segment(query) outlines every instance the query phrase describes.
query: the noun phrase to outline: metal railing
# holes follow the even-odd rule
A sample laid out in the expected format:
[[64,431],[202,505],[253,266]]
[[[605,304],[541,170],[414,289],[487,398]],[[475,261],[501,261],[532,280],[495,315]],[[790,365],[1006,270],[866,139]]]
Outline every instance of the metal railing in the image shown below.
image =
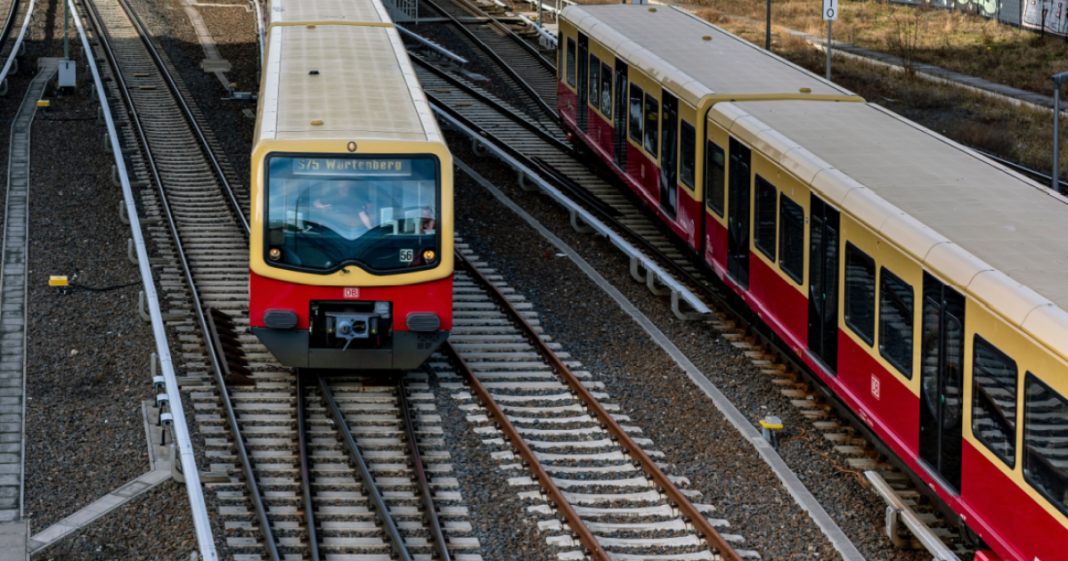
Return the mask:
[[[36,0],[31,0],[18,36],[8,57],[0,73],[0,95],[7,93],[7,77],[18,56],[21,45],[31,20]],[[17,0],[12,0],[13,4],[12,8],[0,39],[0,45],[2,45],[9,33],[16,17],[19,3]]]
[[961,561],[894,491],[892,487],[875,471],[865,471],[864,476],[872,485],[875,492],[882,497],[887,504],[885,529],[888,537],[899,549],[908,549],[910,540],[901,537],[898,532],[899,523],[903,522],[908,529],[930,554],[934,556],[934,561]]
[[533,169],[511,155],[504,149],[493,143],[447,112],[432,103],[432,108],[440,119],[448,123],[451,128],[465,134],[481,147],[485,149],[517,171],[521,176],[523,183],[532,183],[571,212],[572,224],[578,228],[577,219],[596,233],[605,237],[630,259],[632,269],[639,266],[646,271],[647,282],[657,281],[665,288],[671,292],[673,311],[682,318],[685,313],[678,308],[679,300],[683,300],[698,314],[710,314],[711,310],[692,292],[664,270],[653,260],[648,257],[587,210],[563,194],[560,190],[544,179]]
[[[172,425],[188,496],[200,554],[205,561],[214,561],[218,559],[190,436],[184,415],[181,392],[176,378],[146,245],[140,226],[136,205],[117,130],[93,50],[77,10],[71,9],[71,13],[84,50],[108,132],[108,137],[122,189],[136,251],[138,265],[148,306],[156,349],[173,418]],[[102,36],[103,30],[97,25],[97,34]]]
[[411,39],[423,47],[429,49],[438,55],[448,59],[454,62],[461,67],[468,63],[466,59],[423,37],[401,26],[394,26],[402,36]]

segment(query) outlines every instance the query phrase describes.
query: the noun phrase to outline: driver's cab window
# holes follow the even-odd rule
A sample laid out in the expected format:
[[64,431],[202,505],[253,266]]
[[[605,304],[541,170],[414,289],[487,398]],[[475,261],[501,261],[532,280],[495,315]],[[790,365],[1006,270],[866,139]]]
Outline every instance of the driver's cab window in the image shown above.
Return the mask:
[[377,271],[429,265],[437,260],[437,226],[439,219],[437,164],[434,158],[388,157],[364,158],[299,158],[273,157],[269,160],[267,236],[266,259],[271,264],[329,272],[349,263],[359,263]]

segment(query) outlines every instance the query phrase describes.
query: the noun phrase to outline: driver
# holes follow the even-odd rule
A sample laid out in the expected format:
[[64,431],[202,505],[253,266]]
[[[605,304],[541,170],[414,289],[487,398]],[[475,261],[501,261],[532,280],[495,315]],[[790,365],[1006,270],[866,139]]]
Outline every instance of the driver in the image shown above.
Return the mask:
[[371,219],[372,214],[370,209],[371,205],[366,195],[366,190],[358,188],[354,181],[340,181],[336,182],[327,182],[320,192],[320,196],[313,201],[313,207],[328,212],[350,216],[356,213],[363,225],[370,229],[375,228]]

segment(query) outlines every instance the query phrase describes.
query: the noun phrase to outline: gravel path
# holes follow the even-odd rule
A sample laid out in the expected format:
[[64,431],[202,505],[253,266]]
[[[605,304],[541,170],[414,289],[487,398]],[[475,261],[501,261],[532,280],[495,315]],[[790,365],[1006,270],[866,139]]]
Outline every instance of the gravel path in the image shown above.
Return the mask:
[[[155,397],[149,377],[149,357],[155,347],[150,328],[137,317],[137,285],[103,292],[76,290],[63,296],[47,285],[49,275],[65,274],[74,282],[95,287],[141,282],[137,269],[125,256],[129,227],[117,219],[122,192],[110,182],[112,157],[103,150],[103,127],[95,123],[96,103],[89,98],[91,79],[79,61],[80,84],[77,93],[45,92],[53,104],[48,114],[37,114],[32,130],[26,429],[27,433],[25,507],[34,534],[150,470],[140,402]],[[169,482],[38,555],[40,559],[177,559],[196,549],[184,485]],[[62,56],[62,11],[58,0],[45,0],[38,9],[23,65],[35,65],[38,56]],[[71,55],[81,55],[76,42]],[[5,150],[8,131],[2,134]]]
[[[766,559],[837,558],[810,520],[784,493],[771,472],[673,362],[603,292],[565,258],[556,257],[555,248],[463,174],[457,174],[457,227],[475,249],[538,307],[545,329],[593,372],[597,372],[634,419],[677,466],[676,472],[687,477],[720,508],[718,515],[728,519]],[[641,310],[755,423],[766,414],[779,415],[790,429],[784,438],[800,434],[796,428],[809,426],[763,374],[708,326],[675,320],[667,299],[656,298],[629,277],[627,260],[602,238],[574,233],[565,214],[551,199],[519,189],[514,174],[492,159],[481,160],[469,152],[469,143],[449,133],[454,154],[475,168],[571,246]],[[892,559],[919,561],[926,555],[895,550],[882,534],[883,508],[881,501],[859,486],[852,476],[836,471],[828,460],[812,452],[801,439],[783,443],[780,453],[869,560]],[[820,439],[813,446],[833,456],[832,447]]]

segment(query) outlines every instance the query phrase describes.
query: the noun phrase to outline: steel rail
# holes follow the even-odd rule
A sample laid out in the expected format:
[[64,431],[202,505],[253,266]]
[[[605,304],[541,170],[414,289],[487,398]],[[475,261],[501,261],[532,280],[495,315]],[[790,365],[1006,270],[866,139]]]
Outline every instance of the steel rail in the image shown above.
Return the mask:
[[335,425],[343,445],[347,452],[353,464],[357,467],[365,492],[372,501],[371,506],[383,526],[396,554],[401,561],[413,561],[404,541],[383,497],[375,484],[373,476],[360,450],[324,376],[317,374],[318,384],[322,398],[327,406],[327,412]]
[[434,542],[434,546],[439,555],[439,561],[451,561],[451,556],[448,550],[448,545],[437,514],[426,471],[419,449],[415,429],[415,421],[408,400],[410,390],[407,386],[407,381],[402,377],[399,386],[399,400],[402,412],[402,418],[404,422],[417,483],[426,511],[429,529]]
[[[17,16],[18,9],[20,5],[20,0],[11,0],[11,6],[3,28],[0,32],[0,45],[4,44],[9,36],[14,27]],[[17,50],[18,45],[16,44],[13,52]],[[29,12],[32,13],[32,6]],[[26,23],[22,25],[25,27]]]
[[[584,548],[583,554],[596,561],[611,561],[607,554],[564,496],[562,492],[543,468],[532,450],[498,404],[451,342],[447,339],[441,348],[449,356],[463,377],[463,383],[471,388],[478,399],[487,410],[488,416],[504,434],[504,441],[512,445],[522,460],[524,465],[531,473],[532,478],[540,484],[540,491],[553,506],[572,530],[572,539],[577,539]],[[461,257],[460,253],[456,252],[457,259]]]
[[[692,526],[702,535],[714,554],[733,561],[741,561],[741,557],[658,466],[616,421],[541,337],[512,304],[496,285],[491,282],[458,251],[455,259],[467,271],[474,281],[484,289],[519,329],[528,341],[566,384],[579,401],[600,424],[601,428],[609,432],[614,440],[618,442],[632,459],[634,467],[639,468],[658,486],[658,491],[666,496],[683,517],[684,521]],[[500,422],[503,416],[495,416],[494,420]]]
[[529,95],[550,120],[557,123],[561,121],[555,110],[549,106],[533,88],[509,65],[495,52],[454,16],[449,13],[439,6],[432,0],[421,0],[426,4],[446,17],[459,29],[463,35],[473,43],[497,64],[499,68],[513,80],[525,93]]
[[[464,133],[470,138],[479,142],[503,161],[524,175],[527,181],[533,182],[547,194],[571,212],[579,219],[622,251],[634,263],[640,263],[647,273],[653,276],[666,288],[672,291],[672,311],[682,318],[684,312],[678,309],[677,300],[681,298],[698,314],[708,314],[712,311],[689,289],[670,275],[653,260],[645,255],[627,240],[614,228],[618,228],[632,237],[645,249],[662,259],[666,259],[670,267],[677,271],[680,267],[643,238],[627,228],[611,216],[602,215],[604,222],[588,210],[567,197],[551,183],[536,174],[534,169],[510,155],[509,151],[495,143],[487,142],[487,137],[481,135],[451,113],[442,109],[439,104],[431,103],[431,109],[454,129]],[[603,222],[613,223],[611,228]]]
[[428,100],[433,110],[447,114],[452,118],[478,133],[480,139],[475,142],[483,143],[483,139],[495,142],[500,149],[516,160],[522,162],[529,169],[542,172],[551,179],[556,187],[566,191],[590,206],[597,207],[601,213],[611,216],[618,216],[620,213],[574,182],[561,180],[562,174],[534,158],[527,156],[504,142],[491,132],[479,126],[452,108],[436,99],[432,94],[427,93]]
[[[442,79],[483,103],[496,109],[517,124],[532,132],[564,152],[574,152],[574,146],[557,138],[540,126],[511,109],[507,108],[463,81],[435,66],[417,55],[410,57],[413,62]],[[431,93],[427,93],[428,97],[433,97]]]
[[468,60],[446,49],[440,45],[413,32],[402,26],[396,26],[395,28],[401,35],[418,43],[423,47],[431,50],[439,55],[452,61],[462,67],[468,63]]
[[190,109],[162,59],[151,40],[151,36],[138,17],[126,0],[117,0],[138,31],[147,49],[187,120],[189,125],[201,144],[203,153],[210,163],[217,177],[223,186],[226,195],[233,208],[232,209],[247,237],[250,233],[250,226],[232,188]]
[[[31,20],[36,0],[31,0],[18,36],[8,57],[0,73],[0,82],[6,94],[6,80],[11,68],[16,62],[18,52],[26,33]],[[5,42],[13,27],[16,16],[17,18],[18,0],[12,0],[13,5],[4,27],[2,36],[0,36],[0,46]]]
[[302,491],[305,514],[305,526],[308,533],[309,549],[311,561],[320,561],[320,556],[310,483],[308,455],[308,449],[307,422],[305,416],[305,399],[304,395],[306,374],[298,370],[297,375],[297,411],[299,451],[302,482]]
[[[92,0],[83,0],[99,33],[100,43],[116,71],[114,77],[123,96],[144,151],[148,166],[156,183],[163,213],[167,220],[193,303],[194,309],[202,330],[204,344],[211,361],[215,379],[226,414],[227,421],[234,439],[234,445],[244,473],[266,550],[272,561],[281,561],[258,486],[250,457],[247,451],[227,388],[222,367],[209,336],[210,330],[191,267],[186,257],[178,227],[170,207],[161,176],[145,134],[140,115],[133,101],[115,55],[112,49],[108,35]],[[118,143],[118,137],[112,126],[109,131],[120,177],[124,185],[128,184],[128,176]],[[144,258],[138,253],[139,263],[148,263],[147,252]],[[205,142],[204,148],[211,151]],[[90,52],[86,44],[86,52]]]
[[249,0],[249,2],[255,6],[257,29],[257,35],[259,51],[259,63],[258,65],[261,69],[263,64],[265,55],[265,30],[266,22],[263,7],[259,0]]
[[[486,12],[476,5],[468,0],[452,0],[482,14],[490,19],[491,23],[510,37],[536,59],[540,63],[555,76],[556,72],[556,65],[547,59],[532,45],[517,35],[506,25],[498,20],[492,15]],[[523,18],[522,14],[516,14],[521,18]],[[539,34],[544,31],[538,30]]]
[[[141,229],[136,204],[123,158],[117,130],[93,51],[77,10],[70,9],[94,80],[95,91],[99,100],[108,133],[135,244],[138,265],[144,287],[156,348],[165,382],[175,435],[201,557],[207,561],[216,561],[218,557],[201,485],[199,472],[184,415],[181,393],[175,374],[166,332],[162,320],[162,313],[155,287],[147,249]],[[93,5],[87,0],[83,0],[97,30],[97,38],[108,52],[106,33],[97,19]]]

